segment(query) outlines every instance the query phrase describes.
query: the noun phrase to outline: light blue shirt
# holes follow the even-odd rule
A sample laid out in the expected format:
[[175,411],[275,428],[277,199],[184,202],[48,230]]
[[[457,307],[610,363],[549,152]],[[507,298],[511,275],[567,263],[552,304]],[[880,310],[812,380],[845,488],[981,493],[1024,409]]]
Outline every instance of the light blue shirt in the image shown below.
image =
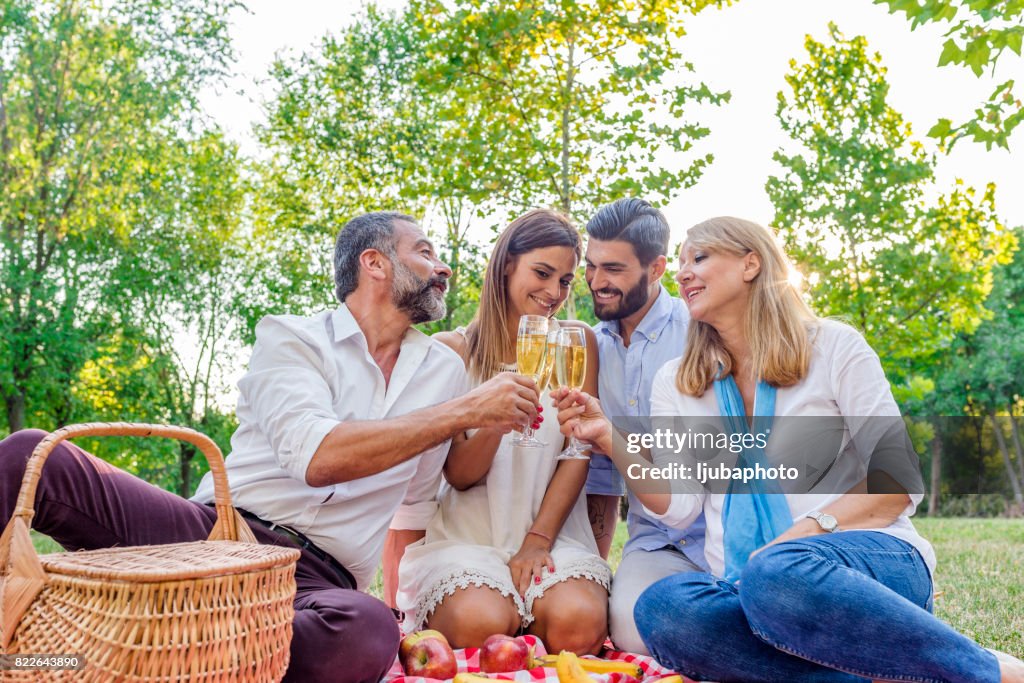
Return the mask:
[[[683,300],[672,297],[662,286],[653,305],[633,332],[628,347],[623,344],[618,321],[603,321],[594,326],[600,358],[599,395],[605,414],[621,427],[629,427],[636,431],[645,431],[651,412],[651,389],[656,373],[667,362],[682,355],[689,321],[688,311]],[[685,530],[673,529],[645,515],[638,499],[630,492],[627,522],[630,537],[624,548],[624,555],[637,550],[653,551],[669,546],[676,547],[699,566],[708,568],[704,556],[705,520],[703,514]]]

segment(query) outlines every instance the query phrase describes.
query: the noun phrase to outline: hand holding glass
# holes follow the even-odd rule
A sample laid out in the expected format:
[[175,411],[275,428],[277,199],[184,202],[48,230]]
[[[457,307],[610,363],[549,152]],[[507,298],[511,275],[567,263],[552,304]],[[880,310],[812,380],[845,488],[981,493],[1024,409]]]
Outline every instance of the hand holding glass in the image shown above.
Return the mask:
[[[555,374],[561,387],[576,390],[583,388],[587,367],[587,343],[584,328],[574,327],[563,327],[558,332],[554,349]],[[579,441],[575,436],[571,436],[569,446],[558,455],[557,460],[590,459],[586,452],[590,448]]]

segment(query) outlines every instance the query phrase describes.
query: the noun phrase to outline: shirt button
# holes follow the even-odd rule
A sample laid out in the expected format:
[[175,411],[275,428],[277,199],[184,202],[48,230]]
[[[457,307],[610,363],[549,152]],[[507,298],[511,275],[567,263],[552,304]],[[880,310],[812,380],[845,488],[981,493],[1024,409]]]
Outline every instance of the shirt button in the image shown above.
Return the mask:
[[633,406],[636,404],[636,400],[635,399],[631,399],[629,402],[630,407],[631,406]]
[[651,339],[654,340],[656,339],[657,335],[656,333],[652,333],[650,336]]
[[679,541],[679,545],[684,546],[688,543],[687,542],[684,538],[684,540]]

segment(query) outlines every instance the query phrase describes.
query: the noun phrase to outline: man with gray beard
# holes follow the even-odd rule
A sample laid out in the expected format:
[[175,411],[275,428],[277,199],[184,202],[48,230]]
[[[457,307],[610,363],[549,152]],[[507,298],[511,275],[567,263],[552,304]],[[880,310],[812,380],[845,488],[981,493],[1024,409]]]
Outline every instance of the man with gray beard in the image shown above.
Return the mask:
[[[260,542],[301,548],[296,574],[297,589],[288,681],[378,683],[394,661],[400,639],[395,616],[382,602],[360,591],[369,586],[377,567],[389,522],[403,517],[423,526],[431,518],[449,441],[454,434],[483,426],[508,431],[537,420],[538,393],[532,380],[507,372],[469,392],[463,361],[453,351],[410,326],[445,315],[444,295],[451,272],[411,216],[379,211],[354,218],[340,231],[335,250],[335,287],[339,308],[310,316],[268,316],[259,322],[248,371],[239,383],[238,426],[226,464],[233,501]],[[205,477],[191,501],[157,489],[66,442],[52,452],[38,486],[34,527],[70,550],[205,540],[216,520],[211,476]],[[0,442],[0,514],[4,523],[11,517],[28,456],[46,433],[25,429]]]

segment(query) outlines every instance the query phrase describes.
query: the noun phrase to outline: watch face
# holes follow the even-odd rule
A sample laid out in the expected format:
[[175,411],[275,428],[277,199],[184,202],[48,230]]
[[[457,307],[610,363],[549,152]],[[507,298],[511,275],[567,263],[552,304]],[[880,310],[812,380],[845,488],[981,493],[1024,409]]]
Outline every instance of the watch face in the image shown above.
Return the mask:
[[818,520],[821,527],[825,530],[830,532],[834,530],[839,526],[836,518],[829,514],[822,514]]

